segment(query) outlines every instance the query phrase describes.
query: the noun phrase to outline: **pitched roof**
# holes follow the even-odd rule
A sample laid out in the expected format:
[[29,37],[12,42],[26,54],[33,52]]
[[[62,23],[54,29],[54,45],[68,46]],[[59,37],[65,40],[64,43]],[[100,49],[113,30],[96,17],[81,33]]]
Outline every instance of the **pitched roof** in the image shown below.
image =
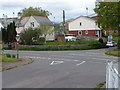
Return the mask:
[[[18,23],[20,27],[21,26],[24,26],[31,17],[32,17],[40,24],[53,25],[53,24],[47,17],[41,16],[29,16],[27,17],[23,17],[20,19],[16,18],[18,17],[14,18],[0,18],[0,23],[1,23],[3,27],[7,27],[7,25],[14,21],[17,25]],[[21,24],[19,24],[19,23],[20,23]]]
[[41,24],[49,25],[53,25],[53,24],[47,17],[39,16],[33,16],[33,18],[35,18],[38,23]]
[[[22,17],[20,21],[20,26],[24,26],[26,24],[30,17]],[[18,23],[19,23],[19,22],[18,21]]]

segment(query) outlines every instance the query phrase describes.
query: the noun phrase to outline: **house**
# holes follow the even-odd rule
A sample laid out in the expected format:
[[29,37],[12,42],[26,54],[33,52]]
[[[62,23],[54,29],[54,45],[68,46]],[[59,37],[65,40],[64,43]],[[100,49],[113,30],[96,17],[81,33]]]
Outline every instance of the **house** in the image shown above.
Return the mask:
[[[49,19],[48,17],[42,16],[28,16],[28,17],[14,18],[0,18],[0,20],[1,24],[5,27],[7,27],[8,24],[11,24],[9,23],[14,21],[16,24],[16,30],[18,34],[20,33],[24,30],[30,28],[35,28],[41,24],[48,25],[52,26],[51,31],[55,28],[54,27],[52,23]],[[48,34],[46,38],[46,40],[54,40],[54,32],[52,32]]]
[[19,21],[18,20],[18,18],[16,17],[12,18],[8,18],[7,17],[3,18],[0,18],[0,24],[4,27],[8,27],[6,26],[14,21],[15,22]]
[[[52,26],[51,31],[54,29],[53,23],[50,21],[48,17],[42,16],[30,16],[28,17],[23,17],[17,22],[17,26],[16,31],[19,33],[23,30],[30,28],[35,28],[42,24],[44,25],[48,25]],[[54,32],[49,33],[46,37],[46,40],[54,40]]]
[[0,31],[1,29],[2,27],[3,29],[3,26],[0,22]]
[[102,37],[102,33],[100,28],[98,26],[96,22],[96,18],[92,18],[84,16],[80,16],[80,17],[70,20],[66,21],[65,26],[66,30],[67,28],[69,32],[67,33],[72,34],[73,34],[81,36],[91,37],[95,37],[99,38]]

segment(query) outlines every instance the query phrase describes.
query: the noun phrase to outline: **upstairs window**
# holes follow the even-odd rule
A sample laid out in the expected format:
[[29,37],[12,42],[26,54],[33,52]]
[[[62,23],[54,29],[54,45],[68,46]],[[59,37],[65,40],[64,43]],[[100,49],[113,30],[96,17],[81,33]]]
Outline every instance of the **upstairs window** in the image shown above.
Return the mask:
[[31,27],[34,27],[34,22],[31,22]]
[[80,26],[82,26],[82,23],[80,21]]

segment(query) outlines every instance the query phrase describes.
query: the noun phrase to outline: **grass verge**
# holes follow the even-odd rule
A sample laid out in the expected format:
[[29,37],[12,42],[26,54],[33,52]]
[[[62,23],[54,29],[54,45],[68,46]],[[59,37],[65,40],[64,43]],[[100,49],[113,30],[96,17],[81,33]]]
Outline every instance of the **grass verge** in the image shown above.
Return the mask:
[[99,84],[93,89],[96,90],[100,90],[100,88],[102,88],[105,84],[105,82],[103,82]]
[[0,59],[1,57],[0,62],[17,62],[22,60],[20,59],[13,58],[11,57],[7,57],[7,55],[2,55],[1,53],[0,57]]
[[105,54],[115,56],[120,57],[120,49],[114,49],[116,50],[106,52]]

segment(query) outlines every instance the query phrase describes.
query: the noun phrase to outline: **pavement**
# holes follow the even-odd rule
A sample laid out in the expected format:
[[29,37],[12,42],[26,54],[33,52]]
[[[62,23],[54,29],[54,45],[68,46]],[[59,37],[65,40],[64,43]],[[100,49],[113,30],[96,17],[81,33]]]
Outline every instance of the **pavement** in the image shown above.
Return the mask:
[[[119,59],[116,57],[110,56],[103,54],[109,49],[97,49],[95,50],[89,50],[71,51],[20,51],[20,57],[32,58],[34,61],[33,63],[22,67],[16,68],[11,70],[5,71],[2,74],[2,87],[5,88],[93,88],[97,86],[100,83],[105,81],[106,62],[108,60],[115,60]],[[16,51],[11,51],[13,50],[9,51],[4,51],[4,53],[7,53],[16,54]]]

